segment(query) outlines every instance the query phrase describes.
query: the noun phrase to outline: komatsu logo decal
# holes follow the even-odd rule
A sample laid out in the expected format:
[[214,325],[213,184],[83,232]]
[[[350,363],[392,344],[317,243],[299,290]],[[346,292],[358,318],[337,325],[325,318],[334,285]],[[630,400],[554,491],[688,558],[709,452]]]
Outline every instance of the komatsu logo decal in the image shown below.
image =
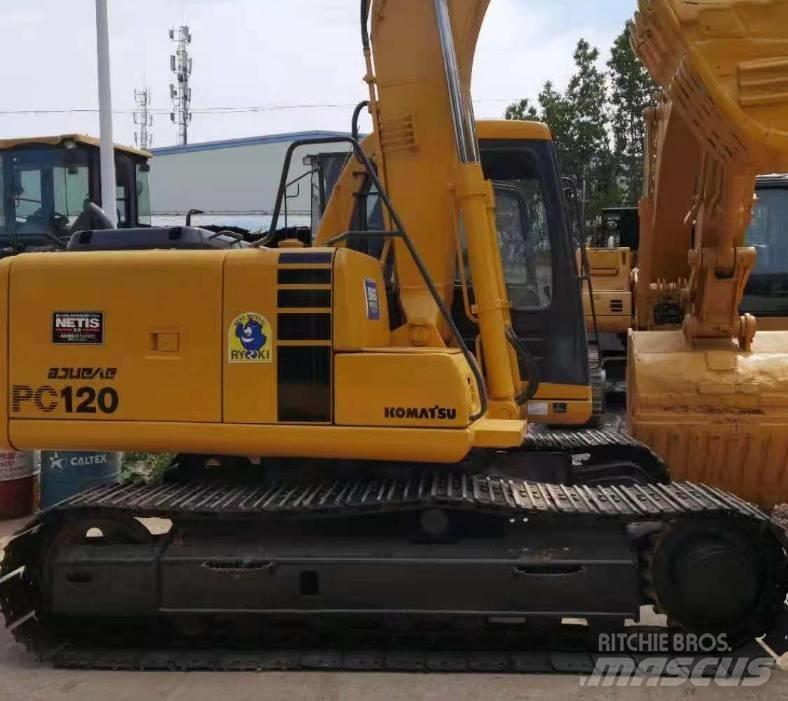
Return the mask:
[[437,405],[433,407],[385,407],[384,414],[385,418],[390,419],[453,420],[456,419],[457,410],[453,408],[441,407]]
[[228,362],[233,363],[272,363],[272,330],[270,324],[262,315],[249,312],[237,316],[231,323],[228,330]]

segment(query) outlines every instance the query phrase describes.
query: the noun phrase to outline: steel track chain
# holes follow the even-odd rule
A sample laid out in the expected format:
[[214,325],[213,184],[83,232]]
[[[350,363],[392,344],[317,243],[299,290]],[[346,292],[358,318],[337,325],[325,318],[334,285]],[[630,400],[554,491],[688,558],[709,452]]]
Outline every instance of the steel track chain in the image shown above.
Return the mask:
[[[400,478],[330,480],[309,483],[284,481],[268,485],[218,484],[214,483],[102,486],[81,493],[40,514],[8,544],[0,570],[0,607],[17,640],[56,666],[119,669],[384,669],[452,671],[584,672],[593,661],[593,654],[570,647],[566,650],[547,649],[463,651],[461,639],[457,650],[408,653],[387,647],[382,650],[332,650],[307,653],[303,650],[230,651],[226,650],[127,650],[75,648],[67,641],[50,639],[36,618],[32,578],[25,575],[43,549],[43,534],[62,517],[89,515],[156,517],[178,520],[258,520],[286,518],[358,517],[380,513],[438,508],[496,514],[502,517],[525,517],[530,521],[588,519],[626,525],[645,522],[669,523],[685,516],[732,518],[758,535],[761,546],[786,548],[785,533],[764,514],[741,499],[711,487],[683,483],[600,487],[545,484],[466,473],[458,469],[420,469]],[[601,431],[589,431],[580,433],[537,434],[526,440],[523,451],[577,452],[614,447],[645,448],[632,438]]]

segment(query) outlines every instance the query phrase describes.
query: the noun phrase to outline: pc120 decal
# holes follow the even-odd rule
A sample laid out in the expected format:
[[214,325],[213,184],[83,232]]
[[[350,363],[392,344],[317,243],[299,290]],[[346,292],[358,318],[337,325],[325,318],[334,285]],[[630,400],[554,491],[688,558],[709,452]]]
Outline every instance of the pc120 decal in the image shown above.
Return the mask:
[[[117,379],[118,369],[113,367],[53,367],[48,370],[46,379],[52,383],[38,386],[16,384],[11,387],[10,408],[13,414],[41,413],[46,414],[61,412],[68,414],[114,414],[121,403],[117,389],[109,385]],[[82,383],[99,381],[107,386],[93,386]],[[65,386],[56,383],[56,381],[69,381]]]
[[256,313],[248,312],[237,316],[231,323],[228,329],[228,362],[233,363],[272,363],[272,329],[265,317]]

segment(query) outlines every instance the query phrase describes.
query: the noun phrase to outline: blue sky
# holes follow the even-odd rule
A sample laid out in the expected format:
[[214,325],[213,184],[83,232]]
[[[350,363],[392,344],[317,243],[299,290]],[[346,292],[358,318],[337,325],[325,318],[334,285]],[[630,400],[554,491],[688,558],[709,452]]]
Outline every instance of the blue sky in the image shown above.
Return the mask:
[[[155,145],[164,146],[174,142],[175,131],[169,120],[169,28],[186,20],[194,37],[193,106],[195,110],[191,142],[304,129],[346,129],[351,105],[366,97],[358,32],[358,0],[110,0],[115,140],[133,143],[132,107],[134,89],[146,84],[153,91]],[[4,55],[17,57],[12,67],[4,70],[4,89],[0,94],[0,138],[74,131],[97,133],[98,119],[95,113],[7,115],[6,110],[96,108],[94,0],[28,0],[4,4],[2,17]],[[473,89],[478,117],[500,117],[508,101],[521,97],[534,97],[546,79],[563,86],[572,70],[571,53],[581,35],[607,53],[612,40],[635,10],[636,0],[492,0],[480,41],[475,68]],[[219,115],[198,113],[201,107],[263,107],[263,111]]]

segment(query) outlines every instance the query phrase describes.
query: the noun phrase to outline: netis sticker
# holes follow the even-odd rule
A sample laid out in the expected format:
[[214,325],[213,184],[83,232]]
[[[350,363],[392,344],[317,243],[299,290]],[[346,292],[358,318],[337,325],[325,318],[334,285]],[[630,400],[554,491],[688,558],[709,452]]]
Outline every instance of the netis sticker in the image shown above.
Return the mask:
[[52,320],[52,343],[57,344],[71,344],[94,345],[102,344],[104,339],[104,312],[54,312]]
[[378,293],[377,285],[375,280],[371,278],[364,278],[364,287],[366,300],[367,320],[380,320],[380,303]]

